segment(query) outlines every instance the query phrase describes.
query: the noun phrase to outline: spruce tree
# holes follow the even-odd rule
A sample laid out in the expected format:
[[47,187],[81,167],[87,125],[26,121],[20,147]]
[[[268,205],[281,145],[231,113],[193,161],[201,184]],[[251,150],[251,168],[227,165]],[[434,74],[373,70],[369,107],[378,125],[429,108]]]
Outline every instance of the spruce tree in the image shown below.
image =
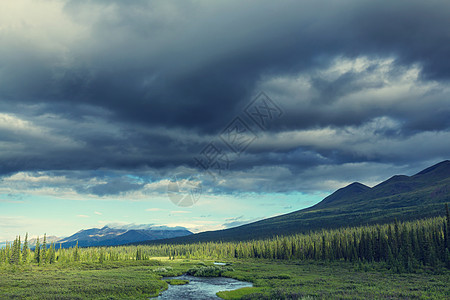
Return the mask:
[[326,252],[326,247],[325,234],[323,234],[322,237],[322,242],[321,257],[322,260],[326,260],[327,257]]
[[40,264],[41,262],[41,251],[39,239],[39,237],[38,235],[36,242],[34,253],[34,258],[36,262],[36,263]]
[[412,270],[412,260],[413,255],[411,246],[411,242],[405,225],[402,227],[401,236],[401,247],[400,251],[402,259],[403,268],[409,271],[410,273]]
[[17,263],[20,263],[21,259],[21,242],[20,235],[18,236],[17,251]]
[[445,206],[446,212],[446,224],[445,229],[447,230],[444,230],[445,236],[444,234],[445,242],[445,247],[448,249],[450,249],[450,216],[448,204],[446,202]]
[[47,257],[46,259],[48,263],[53,264],[56,260],[56,256],[55,258],[56,253],[54,243],[52,242],[47,252]]
[[28,233],[26,233],[26,234],[23,247],[22,250],[22,259],[24,263],[26,263],[28,258],[29,251],[28,240]]
[[9,241],[8,243],[7,241],[4,249],[4,257],[5,257],[4,259],[5,263],[9,263],[11,253]]
[[99,263],[103,263],[105,259],[105,255],[103,247],[101,250],[100,248],[99,259]]
[[373,232],[369,232],[367,235],[366,240],[366,259],[369,261],[373,261],[374,255],[374,250],[373,252],[374,246],[373,247],[374,241],[373,243],[374,237]]
[[42,246],[41,255],[41,261],[44,263],[48,262],[46,261],[47,257],[46,253],[47,251],[47,247],[46,234],[44,234],[44,238]]
[[11,253],[9,259],[9,263],[12,264],[18,264],[20,260],[20,239],[18,239],[17,236],[13,243],[11,250]]
[[445,258],[445,263],[447,268],[450,269],[450,250],[448,249],[446,249]]
[[77,260],[78,262],[80,258],[78,246],[78,241],[77,241],[73,251],[73,258],[76,263]]
[[364,231],[363,231],[360,238],[358,250],[358,257],[361,261],[362,260],[366,258],[365,252],[366,240],[365,236]]
[[381,258],[382,249],[381,232],[381,228],[379,224],[376,229],[376,235],[373,247],[373,255],[374,260],[378,262]]
[[399,253],[400,243],[400,234],[399,223],[397,219],[395,219],[394,226],[394,236],[395,244],[392,249],[394,254],[396,255]]
[[139,248],[137,248],[136,251],[136,260],[142,260],[142,250]]

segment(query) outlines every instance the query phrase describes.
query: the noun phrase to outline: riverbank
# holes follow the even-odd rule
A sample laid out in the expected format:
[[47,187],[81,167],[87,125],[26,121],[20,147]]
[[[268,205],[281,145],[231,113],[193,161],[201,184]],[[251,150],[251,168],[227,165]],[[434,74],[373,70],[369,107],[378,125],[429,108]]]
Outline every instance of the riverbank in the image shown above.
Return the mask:
[[[358,264],[342,262],[281,261],[275,260],[247,260],[230,260],[233,271],[226,271],[221,275],[239,280],[253,283],[254,287],[228,292],[222,292],[218,295],[225,299],[239,299],[244,296],[248,299],[270,299],[277,295],[296,297],[355,299],[388,298],[396,299],[401,298],[417,299],[421,298],[434,299],[450,299],[450,273],[445,270],[422,269],[414,273],[396,274],[384,268],[382,264]],[[81,263],[66,265],[61,264],[40,266],[0,266],[0,299],[20,298],[35,299],[142,299],[159,296],[160,292],[168,288],[167,282],[160,279],[170,276],[177,276],[183,274],[193,267],[213,265],[213,261],[188,260],[182,259],[170,260],[159,258],[155,260],[94,263]]]
[[220,299],[216,294],[222,291],[231,291],[243,288],[253,287],[251,283],[240,281],[232,278],[224,277],[197,277],[189,275],[182,275],[177,277],[173,277],[168,280],[176,280],[187,281],[188,283],[184,285],[174,285],[170,284],[168,290],[162,292],[158,298],[162,300],[169,300],[178,299],[189,300],[216,299],[214,298]]

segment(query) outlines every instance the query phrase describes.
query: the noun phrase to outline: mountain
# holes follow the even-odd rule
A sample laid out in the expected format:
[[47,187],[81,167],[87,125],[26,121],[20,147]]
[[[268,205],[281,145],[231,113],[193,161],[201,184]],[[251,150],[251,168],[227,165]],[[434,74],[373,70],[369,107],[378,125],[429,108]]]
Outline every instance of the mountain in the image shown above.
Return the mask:
[[[60,238],[55,236],[47,236],[46,239],[48,245],[53,242],[56,242],[61,239]],[[32,238],[28,240],[28,245],[32,250],[35,247],[37,239],[36,238]],[[13,241],[6,241],[4,242],[0,242],[0,249],[5,247],[7,244],[12,245]],[[41,236],[40,238],[40,242],[42,245],[43,240],[43,236]],[[22,238],[21,242],[24,243],[23,236],[20,238]]]
[[[47,244],[51,244],[49,243],[60,241],[58,240],[62,239],[56,236],[46,236],[46,240]],[[28,244],[31,248],[35,247],[37,239],[38,238],[32,238],[28,240]],[[41,245],[43,242],[44,237],[42,235],[39,239]],[[23,243],[23,240],[22,241]]]
[[179,243],[183,242],[244,240],[281,235],[307,232],[315,230],[391,222],[395,219],[404,220],[410,220],[440,215],[444,215],[444,203],[450,202],[450,161],[446,160],[428,168],[412,176],[397,175],[371,188],[356,182],[338,190],[314,206],[287,214],[228,229],[201,233],[179,238],[157,241],[163,243]]
[[347,199],[360,197],[363,194],[372,188],[357,182],[356,182],[338,190],[320,202],[323,205],[327,206],[332,205],[336,206],[339,203],[344,203],[349,200]]
[[124,225],[117,228],[106,226],[102,228],[93,228],[80,231],[70,236],[57,241],[63,248],[74,247],[78,241],[78,246],[82,247],[99,246],[114,246],[137,242],[161,239],[165,239],[190,235],[193,233],[182,227],[172,227],[148,225],[133,225]]

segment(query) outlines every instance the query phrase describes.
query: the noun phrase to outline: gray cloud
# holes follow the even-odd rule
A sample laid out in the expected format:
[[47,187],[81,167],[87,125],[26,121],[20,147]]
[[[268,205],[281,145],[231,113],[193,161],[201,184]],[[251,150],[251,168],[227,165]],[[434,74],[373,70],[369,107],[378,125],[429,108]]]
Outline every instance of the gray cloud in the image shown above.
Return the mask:
[[238,216],[240,217],[231,218],[224,220],[227,221],[223,224],[221,225],[225,228],[230,228],[239,226],[253,222],[259,221],[260,220],[264,218],[245,219],[244,216]]
[[[82,185],[77,191],[101,196],[143,189],[142,183],[134,183],[123,177],[108,177],[115,172],[142,175],[145,170],[151,170],[155,180],[164,179],[178,166],[194,167],[192,158],[230,122],[261,89],[283,107],[284,115],[265,132],[259,131],[258,138],[245,153],[237,159],[224,183],[215,187],[215,192],[257,191],[327,190],[358,175],[371,182],[388,174],[388,170],[411,171],[418,166],[448,158],[450,121],[448,80],[450,76],[449,55],[450,4],[445,1],[427,2],[410,0],[407,5],[389,1],[378,2],[345,0],[339,2],[327,1],[239,2],[182,1],[169,3],[149,1],[45,1],[29,4],[34,9],[0,20],[0,160],[0,172],[6,176],[22,171],[69,172],[86,180],[98,177],[97,169],[110,172],[105,182],[89,187]],[[348,166],[369,166],[376,178]],[[13,4],[2,4],[5,12],[14,15]],[[321,177],[312,175],[312,170],[327,180],[325,185],[313,183]],[[37,15],[48,12],[45,21]]]

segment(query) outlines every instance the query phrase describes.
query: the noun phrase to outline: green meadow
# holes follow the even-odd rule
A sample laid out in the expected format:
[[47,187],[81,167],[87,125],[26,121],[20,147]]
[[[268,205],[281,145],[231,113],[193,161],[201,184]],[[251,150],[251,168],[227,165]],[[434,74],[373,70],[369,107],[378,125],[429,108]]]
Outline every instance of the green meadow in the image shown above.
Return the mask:
[[[48,245],[45,236],[34,250],[28,246],[27,238],[22,242],[19,237],[11,244],[0,250],[0,299],[144,299],[156,297],[171,285],[187,284],[186,281],[163,278],[185,274],[202,277],[228,277],[253,283],[253,287],[217,293],[223,299],[440,299],[450,299],[450,263],[449,234],[450,222],[448,212],[446,218],[440,217],[406,222],[346,228],[241,242],[209,242],[185,244],[134,245],[113,247],[71,248],[65,249],[53,244]],[[222,262],[227,264],[219,266],[213,262]]]
[[[387,269],[385,265],[380,263],[360,264],[341,262],[325,262],[292,260],[288,261],[261,259],[235,259],[228,261],[232,266],[220,275],[254,283],[254,287],[241,289],[229,292],[219,292],[218,296],[224,299],[378,299],[448,299],[450,295],[450,271],[444,270],[421,269],[414,273],[395,273]],[[75,263],[67,265],[23,266],[3,266],[0,272],[0,299],[145,299],[156,296],[167,288],[169,284],[183,284],[187,282],[162,280],[163,276],[173,276],[180,275],[194,269],[200,269],[213,266],[213,261],[204,260],[176,259],[159,258],[154,260],[98,263]],[[223,267],[211,267],[219,269]]]

